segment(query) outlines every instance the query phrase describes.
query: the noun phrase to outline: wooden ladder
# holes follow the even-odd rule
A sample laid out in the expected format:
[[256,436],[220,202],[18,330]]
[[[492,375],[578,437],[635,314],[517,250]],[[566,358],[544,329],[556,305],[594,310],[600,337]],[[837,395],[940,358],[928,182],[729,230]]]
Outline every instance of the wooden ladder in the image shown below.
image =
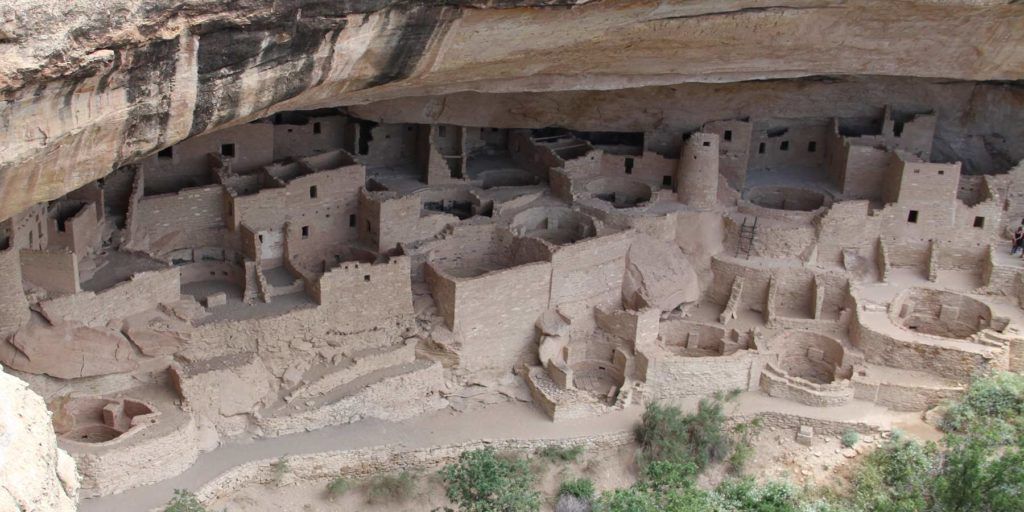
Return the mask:
[[758,217],[754,217],[753,223],[748,224],[748,218],[745,216],[743,222],[740,227],[739,242],[737,246],[736,254],[737,258],[742,251],[747,259],[749,259],[750,254],[756,234],[756,230],[758,219]]

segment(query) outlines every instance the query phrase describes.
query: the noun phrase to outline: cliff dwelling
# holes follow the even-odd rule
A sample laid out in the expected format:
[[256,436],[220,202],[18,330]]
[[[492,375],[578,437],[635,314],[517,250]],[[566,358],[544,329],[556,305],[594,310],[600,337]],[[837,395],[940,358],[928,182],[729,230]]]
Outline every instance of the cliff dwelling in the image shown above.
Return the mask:
[[[1024,7],[1008,1],[884,4],[868,1],[832,6],[723,8],[707,2],[668,2],[647,6],[581,1],[442,2],[437,6],[395,1],[285,6],[258,1],[248,22],[218,3],[175,10],[164,3],[110,15],[138,32],[131,38],[92,18],[55,21],[34,10],[21,15],[0,3],[0,83],[0,133],[0,357],[15,392],[41,395],[43,434],[55,445],[45,460],[65,467],[49,498],[25,498],[2,480],[14,511],[159,511],[178,487],[218,510],[331,510],[323,497],[297,483],[287,499],[252,490],[294,455],[290,473],[324,479],[327,466],[358,481],[376,468],[404,469],[452,462],[465,443],[508,441],[521,449],[569,439],[631,447],[633,427],[650,403],[695,408],[701,398],[739,396],[730,418],[762,418],[794,446],[851,429],[878,436],[903,428],[927,440],[939,435],[931,416],[965,394],[980,375],[1024,372],[1024,250],[1014,248],[1015,230],[1024,224]],[[881,35],[888,49],[863,50],[873,15],[911,31],[922,18],[932,35],[971,30],[964,36]],[[358,505],[350,510],[442,510],[449,498],[436,491],[417,505]],[[695,39],[698,29],[738,45],[730,56]],[[642,478],[636,469],[598,484],[601,492]],[[35,34],[85,34],[64,42],[29,42]],[[787,43],[769,35],[771,24],[785,23]],[[592,510],[563,508],[558,493],[540,510]],[[593,33],[612,32],[594,42],[568,26]],[[678,48],[671,52],[655,44],[660,36]]]

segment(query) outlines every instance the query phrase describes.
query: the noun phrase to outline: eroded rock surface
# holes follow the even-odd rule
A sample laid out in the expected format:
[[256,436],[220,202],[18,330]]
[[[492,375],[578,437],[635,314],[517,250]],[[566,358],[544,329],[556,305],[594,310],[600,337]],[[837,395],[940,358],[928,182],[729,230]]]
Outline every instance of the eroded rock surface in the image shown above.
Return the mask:
[[[16,0],[0,12],[0,89],[6,102],[0,122],[13,128],[0,135],[5,151],[0,161],[0,220],[34,203],[57,197],[157,149],[228,124],[248,121],[277,111],[353,105],[387,99],[470,91],[494,93],[625,89],[643,86],[811,77],[894,76],[979,81],[1020,80],[1024,66],[1024,12],[1010,1],[969,1],[894,3],[876,0],[839,3],[798,0],[767,6],[757,2],[586,2],[579,0],[460,1],[426,5],[410,1],[296,2],[247,1],[242,5],[226,2],[73,2]],[[443,115],[446,103],[432,104],[429,116]],[[562,124],[573,125],[575,113]],[[582,116],[589,109],[573,107]]]
[[0,510],[31,512],[68,512],[76,510],[79,482],[74,460],[65,452],[57,447],[49,413],[42,398],[30,390],[25,382],[3,372],[0,367]]

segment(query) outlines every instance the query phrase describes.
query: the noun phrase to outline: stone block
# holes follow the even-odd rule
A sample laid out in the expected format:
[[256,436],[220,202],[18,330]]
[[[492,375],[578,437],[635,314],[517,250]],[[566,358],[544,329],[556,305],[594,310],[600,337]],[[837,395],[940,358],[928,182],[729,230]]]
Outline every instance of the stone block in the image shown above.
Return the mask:
[[227,301],[226,293],[222,292],[219,292],[208,295],[205,299],[205,304],[207,308],[211,308],[226,305]]
[[805,425],[801,425],[797,433],[796,440],[798,443],[809,447],[812,443],[814,432],[812,427]]

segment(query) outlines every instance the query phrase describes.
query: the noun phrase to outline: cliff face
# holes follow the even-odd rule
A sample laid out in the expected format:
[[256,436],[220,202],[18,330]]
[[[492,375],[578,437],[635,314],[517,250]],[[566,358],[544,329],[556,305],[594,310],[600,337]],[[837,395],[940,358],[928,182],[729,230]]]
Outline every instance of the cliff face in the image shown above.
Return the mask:
[[[720,89],[715,84],[771,79],[800,84],[808,77],[895,77],[966,81],[1015,81],[1024,78],[1024,7],[1008,1],[960,0],[907,2],[873,1],[784,0],[770,4],[752,0],[711,1],[459,0],[321,0],[129,0],[9,0],[0,11],[0,148],[0,220],[38,201],[55,198],[140,157],[192,135],[284,110],[299,110],[468,92],[517,94],[525,92],[552,93],[535,99],[552,105],[562,91],[602,91],[703,83],[697,95],[671,100],[701,102],[700,95]],[[558,104],[558,125],[571,126],[581,121],[574,110]],[[753,86],[757,94],[778,95],[772,87]],[[656,116],[663,104],[642,104]]]
[[65,452],[57,447],[49,413],[41,397],[30,390],[25,382],[5,373],[0,367],[0,510],[32,512],[69,512],[75,510],[79,483],[74,460]]

